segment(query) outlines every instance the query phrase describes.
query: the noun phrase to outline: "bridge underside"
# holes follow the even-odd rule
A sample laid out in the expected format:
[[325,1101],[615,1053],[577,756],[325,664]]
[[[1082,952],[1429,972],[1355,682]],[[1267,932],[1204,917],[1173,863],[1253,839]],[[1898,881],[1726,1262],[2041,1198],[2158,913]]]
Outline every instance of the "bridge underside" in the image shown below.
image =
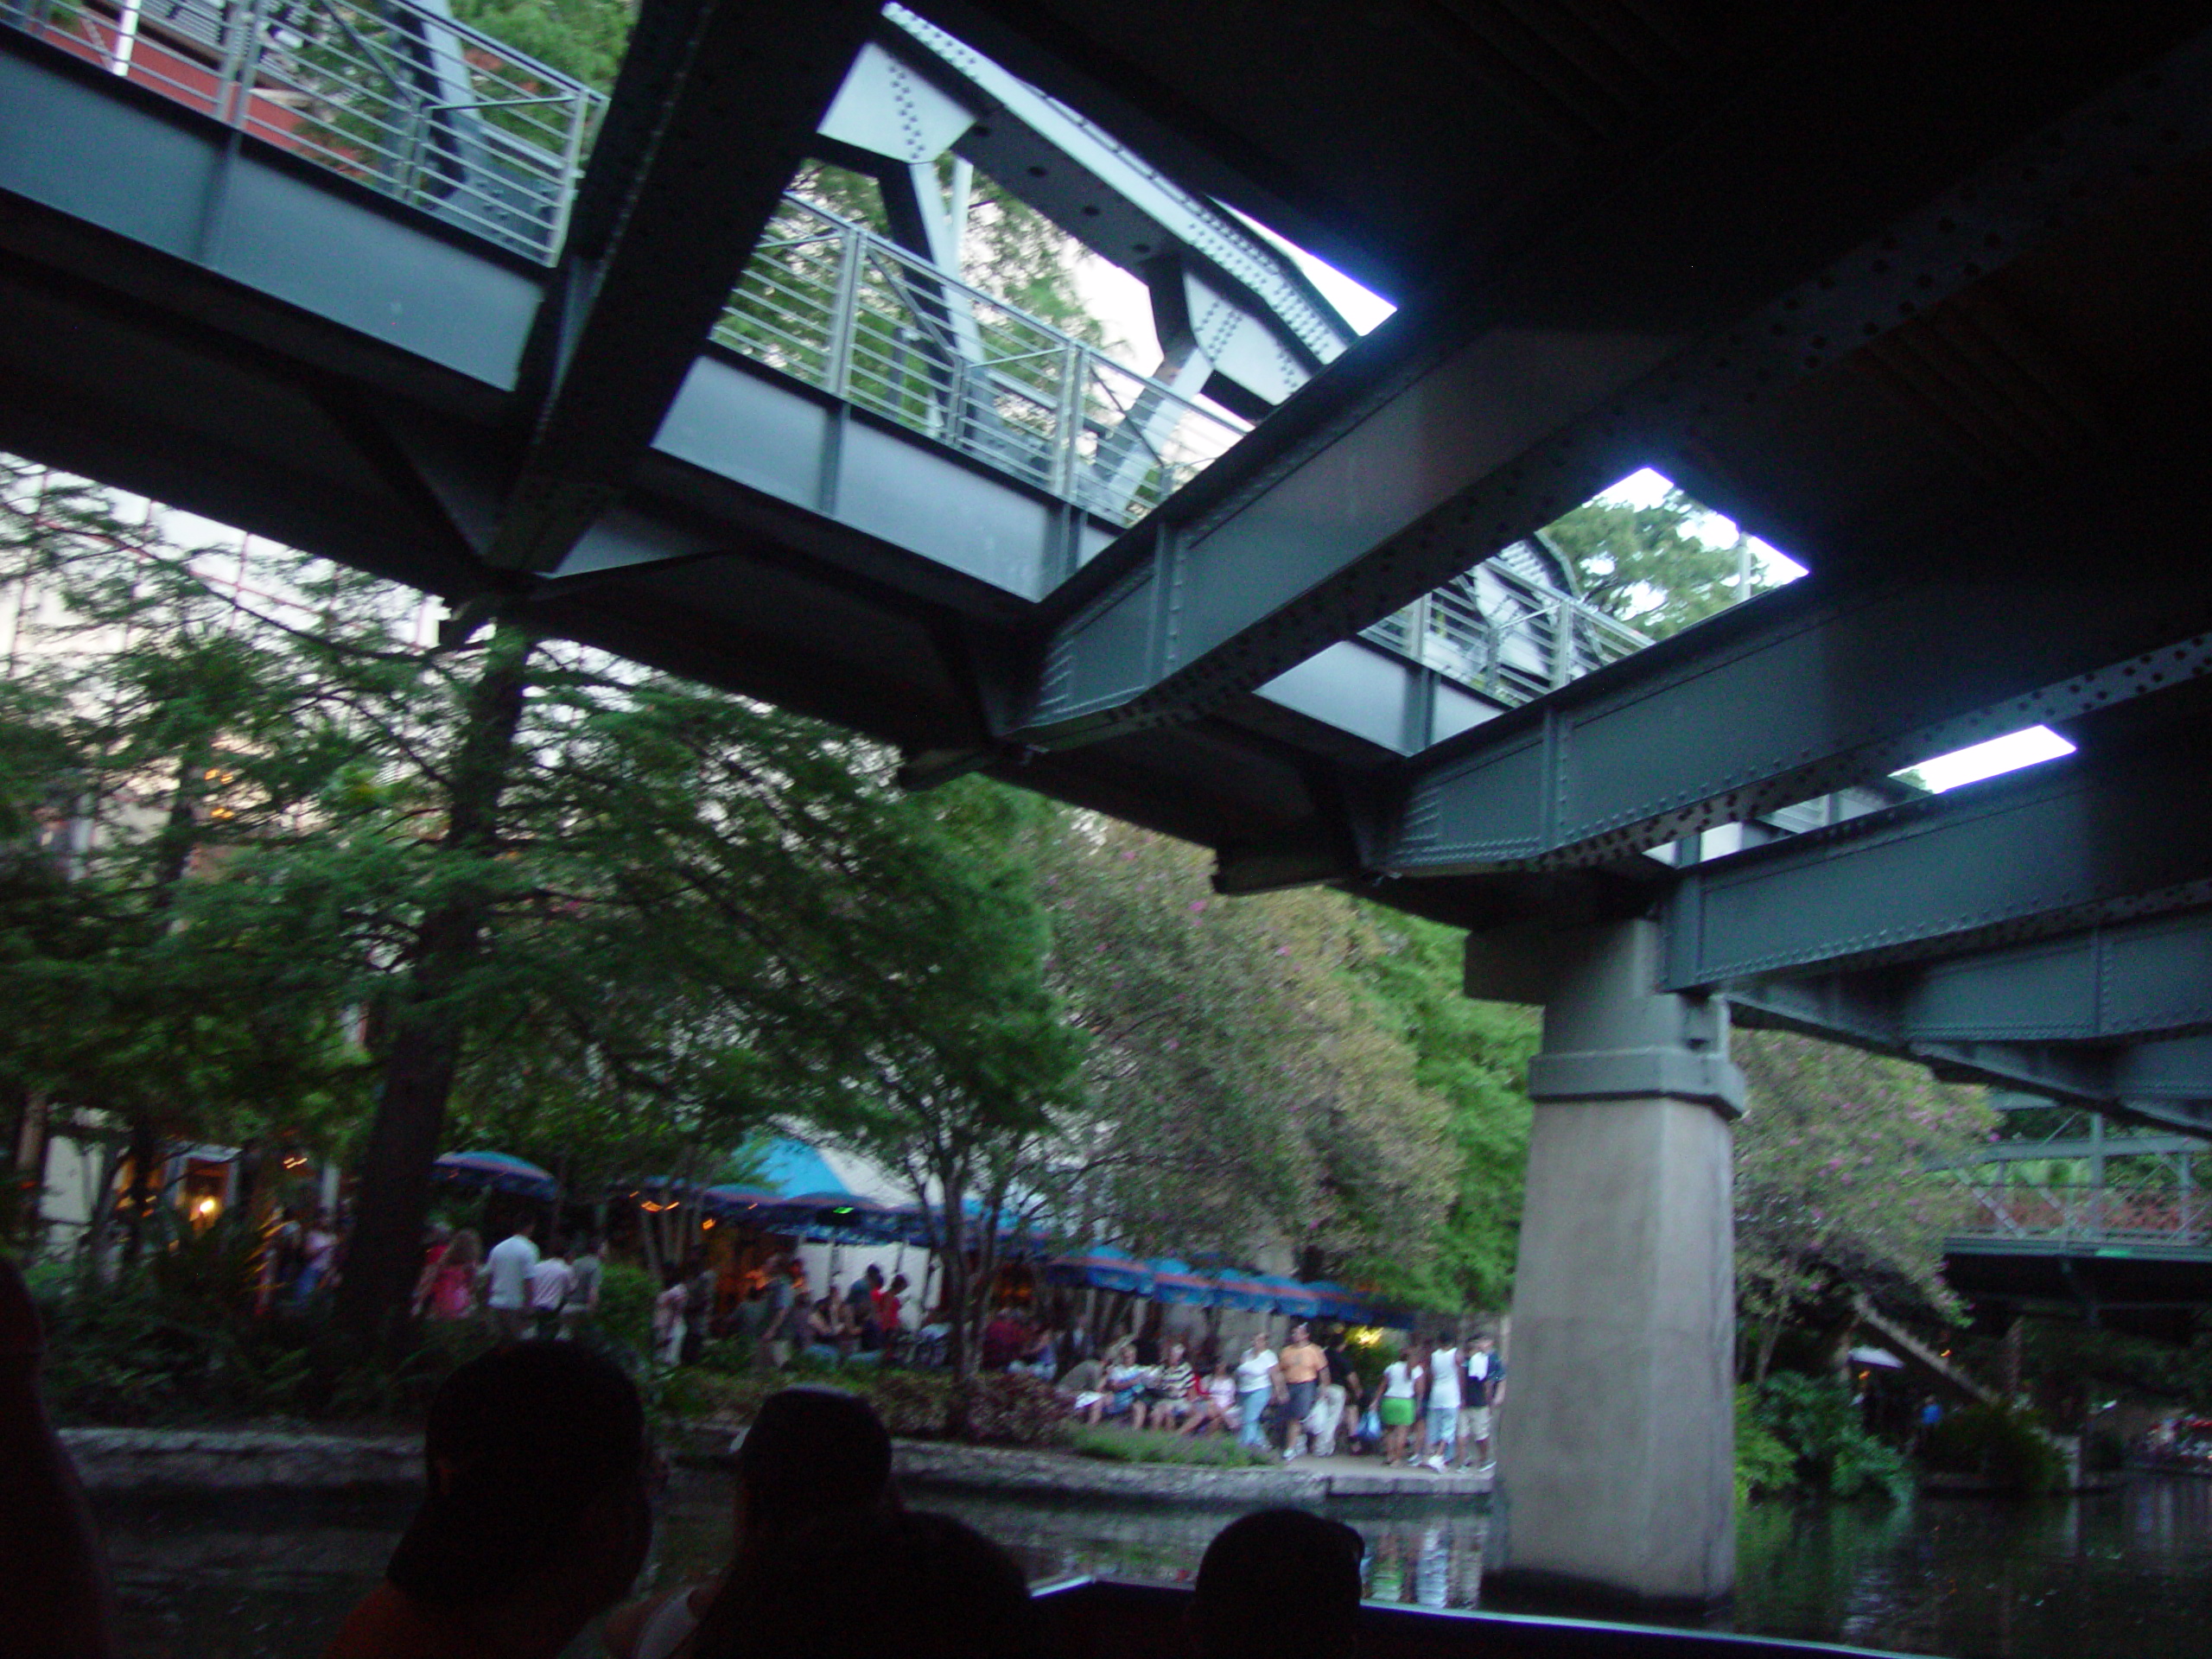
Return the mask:
[[[1469,984],[1478,994],[1571,1002],[1631,959],[1644,979],[1556,1033],[1546,1101],[1562,1149],[1586,1131],[1582,1103],[1630,1103],[1638,1143],[1712,1173],[1675,1104],[1726,1109],[1724,995],[1749,1017],[1921,1058],[1937,1069],[2181,1128],[2212,1125],[2212,594],[2201,461],[2212,426],[2212,3],[1946,8],[1897,3],[1526,6],[935,0],[915,8],[1204,193],[1281,231],[1403,302],[1194,481],[1126,525],[705,341],[750,247],[871,29],[867,5],[652,0],[556,257],[541,264],[0,28],[0,444],[448,596],[525,611],[549,630],[836,721],[903,747],[918,783],[976,768],[1211,846],[1230,892],[1325,880],[1473,931]],[[1357,633],[1638,466],[1652,465],[1810,567],[1813,575],[1506,711],[1357,640]],[[2041,722],[2079,746],[2069,762],[1833,823],[1807,807],[1945,750]],[[1639,1213],[1686,1264],[1724,1244],[1675,1190],[1645,1192]],[[1704,1355],[1726,1313],[1724,1284],[1696,1318],[1620,1338]],[[1720,1530],[1684,1580],[1609,1565],[1615,1585],[1726,1585]]]
[[[2212,1027],[2202,910],[2212,882],[2202,684],[2212,607],[2196,485],[2212,324],[2190,298],[2205,270],[2207,19],[2190,7],[2133,9],[2126,28],[1953,26],[1859,6],[1803,35],[1720,16],[1678,41],[1670,82],[1569,131],[1529,114],[1521,81],[1482,109],[1492,149],[1400,177],[1382,130],[1351,193],[1341,162],[1238,104],[1236,73],[1137,50],[1119,19],[1069,8],[1065,27],[1131,49],[1112,86],[983,9],[945,9],[1052,91],[1086,92],[1226,199],[1309,238],[1411,301],[1160,511],[1127,529],[727,351],[686,345],[654,389],[612,365],[588,408],[627,408],[628,448],[608,416],[577,474],[620,471],[620,492],[540,556],[512,557],[517,476],[544,462],[545,376],[531,353],[563,278],[6,31],[0,48],[10,124],[0,141],[2,443],[451,596],[524,606],[550,629],[839,721],[904,747],[918,779],[979,767],[1218,849],[1226,889],[1328,880],[1523,949],[1521,932],[1652,913],[1663,921],[1670,988],[1740,991],[1750,1015],[1923,1055],[1944,1069],[2194,1125],[2212,1077],[2174,1038]],[[1814,576],[1508,712],[1351,638],[1356,630],[1638,464],[1653,463],[1811,565]],[[1936,751],[2042,720],[2081,745],[2063,779],[2000,781],[1688,868],[1700,831],[1821,798]],[[1444,91],[1417,63],[1382,50],[1350,80],[1277,65],[1310,108],[1433,107]],[[2021,959],[2071,949],[2082,1020],[2021,1020]],[[1171,108],[1217,140],[1240,119],[1266,129],[1279,165],[1197,160],[1157,113]],[[1619,136],[1664,110],[1677,138],[1657,150]],[[2104,1022],[2098,987],[2157,982]],[[1778,175],[1789,157],[1860,156],[1848,179],[1825,164]],[[2122,1055],[2163,1044],[2156,1077]]]
[[2114,1243],[2067,1244],[2052,1240],[1953,1239],[1946,1247],[1946,1276],[1955,1287],[1980,1304],[2044,1307],[2095,1316],[2107,1312],[2192,1311],[2212,1308],[2212,1245]]

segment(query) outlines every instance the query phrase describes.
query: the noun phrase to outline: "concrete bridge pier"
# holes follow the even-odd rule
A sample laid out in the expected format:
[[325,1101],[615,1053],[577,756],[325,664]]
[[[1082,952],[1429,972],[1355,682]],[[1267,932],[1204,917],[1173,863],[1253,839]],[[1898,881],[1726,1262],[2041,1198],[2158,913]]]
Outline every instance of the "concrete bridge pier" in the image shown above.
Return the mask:
[[1529,1075],[1535,1107],[1515,1291],[1508,1407],[1500,1414],[1498,1481],[1485,1592],[1667,1611],[1711,1606],[1727,1599],[1734,1586],[1732,1122],[1742,1112],[1743,1077],[1727,1057],[1726,1003],[1655,991],[1661,937],[1656,925],[1638,920],[1524,940],[1470,942],[1469,994],[1545,1003],[1544,1042]]

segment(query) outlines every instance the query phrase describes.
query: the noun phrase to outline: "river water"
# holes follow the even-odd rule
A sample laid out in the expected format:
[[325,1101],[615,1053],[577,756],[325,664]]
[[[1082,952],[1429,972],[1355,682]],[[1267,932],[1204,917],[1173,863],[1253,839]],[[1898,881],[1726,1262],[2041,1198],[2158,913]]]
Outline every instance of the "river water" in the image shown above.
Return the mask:
[[[2139,1475],[2112,1492],[2021,1503],[1929,1498],[1910,1507],[1753,1505],[1741,1519],[1736,1630],[1970,1659],[2120,1659],[2212,1653],[2212,1480]],[[376,1580],[411,1504],[389,1495],[117,1503],[102,1510],[124,1606],[125,1652],[139,1659],[287,1659],[315,1654],[349,1605]],[[1035,1580],[1081,1572],[1185,1580],[1229,1512],[913,1491],[913,1504],[957,1514],[1012,1548]],[[1377,1599],[1448,1607],[1478,1605],[1486,1516],[1465,1505],[1402,1499],[1332,1506],[1369,1540],[1369,1594]],[[649,1580],[671,1583],[702,1575],[723,1558],[728,1541],[726,1478],[686,1471],[665,1493]],[[587,1637],[574,1654],[600,1652]]]

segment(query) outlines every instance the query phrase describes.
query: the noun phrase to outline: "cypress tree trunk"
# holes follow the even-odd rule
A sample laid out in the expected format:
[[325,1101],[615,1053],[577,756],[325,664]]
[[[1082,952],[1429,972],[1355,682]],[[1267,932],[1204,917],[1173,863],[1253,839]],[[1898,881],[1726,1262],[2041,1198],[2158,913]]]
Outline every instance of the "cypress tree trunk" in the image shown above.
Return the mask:
[[[492,913],[492,895],[485,885],[463,881],[423,919],[409,974],[397,1000],[378,1107],[359,1167],[359,1197],[334,1307],[340,1328],[362,1339],[391,1339],[398,1335],[418,1274],[433,1164],[467,1028],[467,1014],[454,1002],[458,986],[480,953]],[[511,775],[528,684],[527,661],[533,642],[520,628],[502,621],[491,636],[482,671],[473,688],[450,767],[448,826],[436,855],[474,861],[495,855],[500,841],[499,813]]]

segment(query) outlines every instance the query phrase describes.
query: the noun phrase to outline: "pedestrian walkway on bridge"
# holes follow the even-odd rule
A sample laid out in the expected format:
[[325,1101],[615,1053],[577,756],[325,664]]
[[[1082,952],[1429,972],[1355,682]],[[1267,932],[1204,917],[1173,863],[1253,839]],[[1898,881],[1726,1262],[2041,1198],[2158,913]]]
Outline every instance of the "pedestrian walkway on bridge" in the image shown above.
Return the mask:
[[[1501,1580],[1702,1610],[1733,1584],[1731,1020],[1783,1026],[2183,1134],[2212,1128],[2212,569],[2200,554],[2212,331],[2199,291],[2212,175],[2212,0],[2123,8],[1441,7],[1399,0],[1133,7],[1104,0],[650,0],[606,103],[417,0],[0,0],[0,444],[31,458],[440,594],[456,643],[494,617],[838,723],[899,752],[912,787],[978,772],[1211,848],[1225,893],[1329,882],[1470,932],[1469,993],[1545,1007],[1515,1300],[1515,1421],[1499,1447]],[[1812,574],[1638,650],[1541,588],[1546,525],[1645,466],[1785,550]],[[998,308],[957,257],[963,165],[991,177],[1145,285],[1161,335],[1157,363],[1120,364]],[[2075,746],[2069,759],[1930,798],[1887,789],[1897,769],[2040,724]],[[1254,226],[1269,226],[1402,306],[1363,339],[1339,334],[1294,260]],[[874,169],[886,227],[786,200],[809,160]],[[2075,1277],[2150,1252],[2107,1204],[2094,1239],[2033,1251]],[[391,1255],[415,1242],[398,1204],[373,1210]]]
[[[1995,1141],[1943,1173],[1959,1182],[1965,1207],[1945,1240],[1946,1275],[1959,1290],[1992,1306],[2044,1306],[2100,1319],[2112,1313],[2184,1313],[2212,1306],[2212,1196],[2203,1190],[2199,1160],[2212,1152],[2212,1139],[2108,1125],[2101,1115],[2070,1115],[2050,1135]],[[2049,1109],[2049,1104],[2028,1096],[1999,1095],[2013,1110]]]

